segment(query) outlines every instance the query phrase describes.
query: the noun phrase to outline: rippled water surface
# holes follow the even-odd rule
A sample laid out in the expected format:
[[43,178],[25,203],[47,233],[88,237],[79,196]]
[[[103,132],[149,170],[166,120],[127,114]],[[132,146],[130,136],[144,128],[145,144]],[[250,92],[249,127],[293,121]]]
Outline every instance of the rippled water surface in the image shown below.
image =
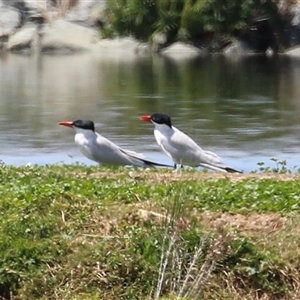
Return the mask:
[[266,57],[256,56],[231,60],[221,56],[181,61],[158,57],[139,57],[127,55],[110,56],[106,55],[84,54],[68,56],[27,56],[12,54],[1,54],[0,59],[0,139],[1,149],[0,158],[5,164],[22,165],[29,163],[37,164],[72,163],[79,162],[87,164],[94,164],[81,155],[74,142],[74,133],[71,129],[59,126],[58,122],[63,120],[90,119],[94,121],[98,132],[109,138],[120,146],[132,150],[143,152],[151,159],[161,162],[171,162],[160,150],[154,140],[152,125],[141,122],[138,116],[155,112],[164,112],[170,115],[175,126],[188,134],[205,149],[215,151],[228,164],[247,172],[259,169],[257,162],[264,162],[266,166],[276,166],[271,159],[286,160],[289,168],[300,168],[299,154],[300,144],[300,60],[283,57]]

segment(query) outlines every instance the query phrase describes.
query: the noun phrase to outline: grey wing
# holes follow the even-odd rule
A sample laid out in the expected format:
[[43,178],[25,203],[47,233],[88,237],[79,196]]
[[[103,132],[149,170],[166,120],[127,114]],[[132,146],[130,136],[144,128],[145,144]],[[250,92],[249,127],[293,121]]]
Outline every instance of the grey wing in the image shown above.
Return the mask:
[[97,138],[97,142],[94,146],[91,151],[95,161],[105,164],[120,165],[131,165],[142,166],[143,164],[142,162],[135,158],[131,157],[115,144],[102,136],[98,135]]
[[123,149],[120,148],[121,151],[126,154],[132,157],[143,160],[144,158],[145,160],[145,157],[143,153],[139,153],[134,151]]
[[[185,155],[197,165],[200,165],[201,163],[217,165],[223,165],[223,163],[220,157],[216,154],[214,152],[208,151],[203,150],[195,141],[185,134],[177,129],[178,128],[174,128],[175,133],[173,139],[176,144],[176,146],[180,148],[181,146],[181,151],[185,151]],[[185,150],[182,149],[184,148]]]
[[170,157],[177,163],[192,165],[197,165],[199,162],[198,153],[203,151],[194,141],[185,134],[177,129],[173,127],[174,131],[173,134],[167,137],[163,135],[159,136],[160,140],[160,145],[166,154]]
[[205,167],[213,170],[225,172],[234,173],[243,173],[240,171],[235,169],[230,166],[224,164],[221,159],[218,155],[210,151],[204,151],[204,152],[206,155],[206,161],[201,163],[199,166]]
[[175,132],[174,136],[172,136],[169,142],[169,145],[166,145],[166,147],[172,147],[172,150],[176,148],[178,156],[180,155],[183,157],[182,162],[194,166],[202,166],[216,170],[223,170],[227,167],[223,163],[221,159],[218,155],[211,151],[206,151],[201,148],[195,141],[185,134],[178,130],[179,129],[174,128]]
[[206,151],[202,150],[202,153],[200,155],[202,159],[200,160],[204,163],[206,163],[216,165],[223,165],[223,163],[221,159],[218,155],[213,152],[209,151]]
[[171,156],[167,153],[172,153],[172,158],[176,163],[180,163],[185,164],[192,166],[199,166],[211,169],[216,171],[229,172],[241,172],[236,170],[231,167],[224,164],[221,159],[218,155],[211,151],[205,151],[199,146],[190,138],[184,134],[176,138],[175,137],[167,141],[163,139],[161,141],[161,146],[168,155]]
[[183,147],[182,144],[178,143],[176,140],[172,139],[166,140],[168,139],[162,138],[164,139],[161,139],[159,144],[164,152],[172,159],[176,162],[179,163],[183,153],[186,151],[186,147]]

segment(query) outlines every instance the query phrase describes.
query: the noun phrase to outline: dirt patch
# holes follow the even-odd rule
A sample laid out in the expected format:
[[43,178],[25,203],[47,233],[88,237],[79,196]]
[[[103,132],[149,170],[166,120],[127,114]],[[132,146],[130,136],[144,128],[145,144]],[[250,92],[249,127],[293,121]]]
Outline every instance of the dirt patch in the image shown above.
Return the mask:
[[261,232],[268,233],[275,232],[284,228],[287,222],[287,217],[284,217],[279,214],[273,213],[265,214],[267,213],[252,213],[248,215],[236,214],[226,213],[228,212],[222,213],[205,212],[201,214],[201,223],[205,224],[210,227],[213,228],[225,227],[229,229],[236,229],[243,232],[251,232],[256,233]]
[[[275,179],[279,181],[285,181],[300,180],[300,174],[290,174],[268,173],[256,174],[258,173],[243,174],[233,173],[203,172],[177,171],[160,171],[148,169],[144,170],[133,170],[128,172],[116,172],[104,170],[95,172],[88,175],[91,178],[99,178],[103,177],[116,178],[124,178],[124,174],[128,174],[127,177],[136,180],[143,180],[152,183],[159,182],[164,183],[168,183],[177,181],[200,180],[198,181],[209,180],[214,180],[227,179],[233,181],[252,180],[256,180]],[[85,172],[84,174],[75,174],[78,176],[86,176]]]
[[[284,229],[287,226],[289,218],[276,213],[253,213],[245,215],[241,214],[234,214],[226,212],[221,213],[219,212],[203,211],[201,212],[195,212],[193,217],[199,220],[199,226],[203,226],[203,228],[216,230],[220,228],[230,230],[234,229],[244,233],[257,235],[259,233],[269,234],[277,232]],[[149,221],[157,223],[161,223],[170,222],[171,216],[164,211],[157,212],[154,207],[148,207],[140,203],[131,207],[130,211],[126,217],[132,220],[135,220],[135,223],[142,223],[146,221]],[[181,217],[178,221],[179,225],[188,228],[190,225],[188,221]]]

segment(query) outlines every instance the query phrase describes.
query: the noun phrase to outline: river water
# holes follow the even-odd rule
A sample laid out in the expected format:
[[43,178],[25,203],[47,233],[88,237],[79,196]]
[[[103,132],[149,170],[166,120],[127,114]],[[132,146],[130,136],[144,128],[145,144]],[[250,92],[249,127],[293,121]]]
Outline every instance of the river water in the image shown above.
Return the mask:
[[265,167],[276,167],[272,158],[287,162],[288,169],[297,170],[300,166],[299,155],[300,141],[300,60],[283,56],[277,57],[253,56],[241,58],[227,59],[222,56],[216,56],[178,61],[158,56],[139,57],[134,55],[104,55],[87,53],[67,56],[44,55],[40,56],[29,56],[13,54],[0,54],[0,158],[5,164],[24,165],[28,163],[42,165],[80,162],[89,165],[94,163],[81,155],[74,142],[74,133],[71,129],[59,126],[57,122],[65,120],[90,119],[94,121],[98,132],[126,149],[142,152],[149,158],[160,162],[171,163],[170,159],[161,152],[154,140],[152,124],[140,122],[139,115],[163,112],[171,116],[174,125],[189,135],[205,149],[216,152],[225,163],[246,172],[254,171],[259,169],[258,163],[263,162]]

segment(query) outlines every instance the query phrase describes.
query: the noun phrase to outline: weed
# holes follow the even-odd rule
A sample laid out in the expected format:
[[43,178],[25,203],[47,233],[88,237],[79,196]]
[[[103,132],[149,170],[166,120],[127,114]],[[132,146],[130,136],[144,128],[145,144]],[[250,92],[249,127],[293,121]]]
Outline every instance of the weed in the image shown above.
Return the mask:
[[292,174],[290,173],[295,173],[296,167],[290,168],[288,168],[286,160],[280,160],[276,158],[271,158],[271,161],[275,162],[275,167],[265,167],[265,163],[264,162],[260,162],[258,163],[259,169],[260,172],[269,173],[283,173],[283,174],[287,173]]

